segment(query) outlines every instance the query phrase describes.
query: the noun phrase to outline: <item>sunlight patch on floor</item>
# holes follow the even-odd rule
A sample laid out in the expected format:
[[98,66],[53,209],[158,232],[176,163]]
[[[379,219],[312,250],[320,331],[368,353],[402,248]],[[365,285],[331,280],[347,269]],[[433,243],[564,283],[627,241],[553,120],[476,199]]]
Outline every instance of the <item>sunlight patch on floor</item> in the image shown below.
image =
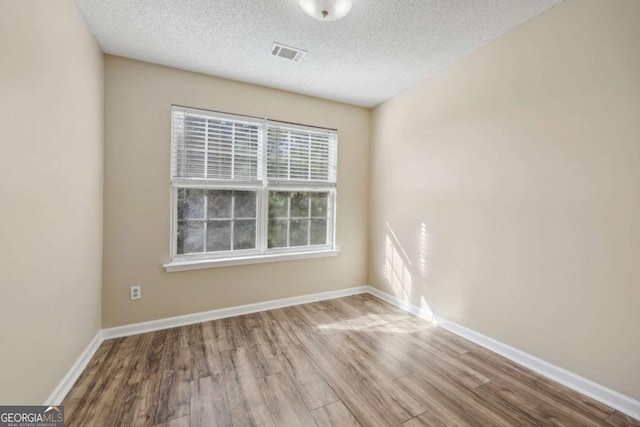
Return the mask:
[[361,331],[368,331],[394,333],[411,333],[419,331],[426,326],[417,322],[412,322],[415,318],[409,315],[388,315],[368,314],[351,319],[319,325],[315,328],[323,330],[338,330]]

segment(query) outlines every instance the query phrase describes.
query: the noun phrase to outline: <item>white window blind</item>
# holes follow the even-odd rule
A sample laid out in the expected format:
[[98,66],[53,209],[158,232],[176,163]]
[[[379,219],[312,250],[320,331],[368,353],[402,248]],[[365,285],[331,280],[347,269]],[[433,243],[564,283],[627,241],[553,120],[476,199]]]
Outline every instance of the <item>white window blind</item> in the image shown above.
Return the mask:
[[289,182],[302,181],[307,182],[335,184],[337,176],[336,169],[337,161],[337,132],[330,130],[309,128],[269,121],[267,125],[267,179],[271,182]]
[[260,143],[263,125],[261,120],[240,120],[236,117],[232,118],[222,114],[201,112],[184,108],[174,107],[172,111],[173,128],[172,145],[172,177],[176,179],[197,179],[247,181],[254,181],[260,179],[261,172],[261,156]]

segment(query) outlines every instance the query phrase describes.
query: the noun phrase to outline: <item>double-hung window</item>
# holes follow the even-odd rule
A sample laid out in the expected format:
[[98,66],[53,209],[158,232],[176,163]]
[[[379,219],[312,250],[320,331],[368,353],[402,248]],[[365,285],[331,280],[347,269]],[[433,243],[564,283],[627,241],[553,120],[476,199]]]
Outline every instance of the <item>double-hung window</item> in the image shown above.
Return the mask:
[[174,106],[172,110],[171,178],[172,192],[171,262],[164,267],[169,271],[224,265],[335,254],[335,219],[337,160],[337,132],[333,130]]

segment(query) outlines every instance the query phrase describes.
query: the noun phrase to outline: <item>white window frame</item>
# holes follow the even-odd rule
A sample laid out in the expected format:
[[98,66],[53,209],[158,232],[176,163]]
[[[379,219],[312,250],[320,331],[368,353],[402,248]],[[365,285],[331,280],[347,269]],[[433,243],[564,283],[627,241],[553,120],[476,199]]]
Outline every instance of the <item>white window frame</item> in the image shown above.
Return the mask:
[[[305,131],[327,131],[335,133],[336,142],[334,166],[337,170],[337,130],[272,121],[258,118],[176,106],[172,106],[171,115],[175,107],[189,111],[209,114],[214,117],[237,121],[243,121],[256,124],[260,121],[258,168],[260,180],[240,182],[231,180],[179,179],[173,177],[173,157],[171,165],[170,241],[170,261],[163,266],[167,272],[180,271],[238,265],[311,258],[337,255],[339,251],[336,246],[337,183],[301,181],[270,182],[267,178],[267,124],[282,124],[289,128],[295,128]],[[257,191],[256,208],[256,249],[251,249],[182,254],[177,254],[178,222],[178,190],[184,188],[222,190],[240,190]],[[328,193],[327,214],[327,244],[276,248],[268,248],[268,203],[270,191],[281,192],[317,192]],[[174,135],[173,116],[171,126],[171,140],[173,145]],[[312,216],[309,211],[309,234]],[[207,209],[205,205],[205,223]]]

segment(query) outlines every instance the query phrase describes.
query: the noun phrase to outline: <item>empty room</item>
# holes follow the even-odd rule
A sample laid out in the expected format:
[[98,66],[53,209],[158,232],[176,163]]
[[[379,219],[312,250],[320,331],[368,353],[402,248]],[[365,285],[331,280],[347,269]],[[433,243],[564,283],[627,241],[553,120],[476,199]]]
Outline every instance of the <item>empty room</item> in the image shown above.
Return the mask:
[[0,427],[144,426],[155,427],[244,426],[640,426],[640,0],[0,0]]

